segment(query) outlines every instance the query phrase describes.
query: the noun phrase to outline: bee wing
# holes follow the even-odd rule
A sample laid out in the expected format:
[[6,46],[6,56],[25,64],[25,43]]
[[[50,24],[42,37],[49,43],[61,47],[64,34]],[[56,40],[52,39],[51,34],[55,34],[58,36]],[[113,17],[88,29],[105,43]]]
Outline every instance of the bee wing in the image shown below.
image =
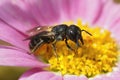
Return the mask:
[[54,36],[55,36],[55,33],[53,32],[47,31],[45,31],[41,33],[40,36],[43,37]]
[[53,26],[39,26],[35,27],[27,31],[26,32],[29,37],[23,40],[28,40],[32,38],[39,33],[40,33],[44,31],[50,31]]
[[52,27],[53,26],[38,26],[36,27],[31,29],[25,32],[29,35],[27,36],[33,36],[43,31],[50,31]]
[[[40,38],[40,36],[43,37],[55,36],[54,32],[46,31],[41,31],[43,32],[39,32],[39,36]],[[32,39],[34,36],[38,35],[38,34],[31,36],[25,39],[24,38],[24,42],[26,40]]]

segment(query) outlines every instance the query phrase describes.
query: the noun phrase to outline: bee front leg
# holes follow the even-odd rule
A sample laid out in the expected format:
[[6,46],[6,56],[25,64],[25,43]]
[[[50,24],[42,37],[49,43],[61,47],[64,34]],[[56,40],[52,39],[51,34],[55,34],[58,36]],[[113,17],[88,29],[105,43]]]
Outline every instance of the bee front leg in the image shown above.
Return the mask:
[[67,41],[67,39],[65,39],[66,47],[67,45],[68,49],[72,50],[73,51],[74,51],[69,45]]

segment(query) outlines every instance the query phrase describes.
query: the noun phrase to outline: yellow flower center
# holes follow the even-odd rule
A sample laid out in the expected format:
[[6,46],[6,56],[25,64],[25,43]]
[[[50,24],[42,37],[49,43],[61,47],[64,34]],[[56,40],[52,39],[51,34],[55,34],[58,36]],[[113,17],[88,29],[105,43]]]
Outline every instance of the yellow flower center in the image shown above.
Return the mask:
[[[84,41],[84,45],[80,45],[82,46],[77,49],[75,43],[74,43],[71,41],[69,41],[69,45],[77,51],[72,51],[67,48],[65,43],[66,42],[62,41],[57,42],[56,47],[57,48],[56,50],[58,57],[57,59],[55,55],[54,56],[54,51],[50,45],[50,44],[43,45],[43,46],[38,49],[35,53],[35,54],[40,55],[40,56],[42,59],[43,60],[50,64],[49,70],[56,72],[60,72],[64,75],[65,74],[82,75],[86,75],[88,77],[92,77],[98,74],[102,74],[104,73],[111,72],[113,67],[114,67],[116,62],[117,62],[117,56],[119,55],[119,51],[118,51],[116,42],[115,41],[111,36],[111,33],[109,31],[105,30],[102,29],[97,27],[93,28],[88,27],[88,25],[87,24],[83,25],[79,19],[77,23],[77,24],[80,28],[85,30],[91,33],[93,35],[91,36],[83,32],[82,34]],[[72,23],[65,23],[68,24],[74,24]]]

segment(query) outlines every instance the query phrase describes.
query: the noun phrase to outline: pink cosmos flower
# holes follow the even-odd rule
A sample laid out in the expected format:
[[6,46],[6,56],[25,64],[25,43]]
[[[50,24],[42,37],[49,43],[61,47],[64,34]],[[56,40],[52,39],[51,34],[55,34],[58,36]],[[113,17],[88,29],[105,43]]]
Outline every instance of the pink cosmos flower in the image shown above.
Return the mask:
[[54,72],[44,70],[43,68],[51,65],[47,64],[46,64],[39,60],[33,55],[29,55],[29,51],[28,42],[30,41],[23,41],[27,36],[26,31],[31,29],[39,25],[47,25],[60,24],[64,22],[65,21],[70,21],[70,20],[74,21],[78,19],[80,19],[85,22],[89,23],[89,25],[95,26],[97,25],[109,30],[112,34],[118,43],[120,42],[120,36],[119,38],[120,32],[119,33],[120,19],[120,5],[115,4],[112,0],[91,0],[93,1],[87,0],[74,0],[76,1],[70,0],[1,0],[0,5],[0,39],[9,43],[13,45],[14,46],[0,46],[0,65],[7,66],[16,66],[27,67],[31,67],[32,69],[24,73],[19,79],[20,80],[86,80],[90,79],[95,80],[120,80],[120,66],[118,62],[117,69],[114,70],[114,71],[109,74],[104,74],[90,78],[85,77],[87,76],[82,75],[78,76],[74,75],[65,75],[63,76],[59,74],[53,73]]

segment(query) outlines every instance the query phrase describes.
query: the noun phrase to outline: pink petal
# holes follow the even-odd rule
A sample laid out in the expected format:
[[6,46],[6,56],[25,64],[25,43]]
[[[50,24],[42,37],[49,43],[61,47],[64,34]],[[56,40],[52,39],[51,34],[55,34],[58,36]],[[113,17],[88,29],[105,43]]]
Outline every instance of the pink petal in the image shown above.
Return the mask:
[[102,24],[110,26],[112,23],[113,25],[113,23],[115,20],[120,18],[119,9],[120,11],[120,5],[115,4],[113,1],[114,0],[108,0],[107,3],[105,3],[102,13],[98,22],[96,23],[100,24],[104,25]]
[[[71,0],[59,0],[61,1],[55,0],[49,0],[51,1],[45,0],[28,0],[25,1],[21,0],[17,0],[15,1],[10,1],[4,2],[0,9],[0,18],[4,21],[10,25],[23,32],[25,32],[31,28],[38,25],[49,25],[62,22],[68,20],[79,18],[81,18],[85,21],[89,21],[91,23],[95,22],[98,18],[101,13],[100,14],[103,4],[103,0],[93,0],[91,5],[91,1],[87,0],[79,0],[75,1]],[[19,2],[19,6],[18,4]]]
[[[0,18],[4,21],[18,30],[22,31],[20,32],[25,32],[30,29],[36,26],[41,25],[47,25],[51,23],[52,23],[53,26],[53,22],[57,22],[59,20],[60,14],[59,9],[55,7],[58,5],[55,5],[59,2],[55,1],[41,0],[16,0],[14,1],[7,1],[2,4],[0,10]],[[19,6],[18,4],[19,2]]]
[[111,80],[120,80],[120,71],[117,71],[113,72],[110,76]]
[[17,48],[13,46],[12,46],[0,45],[0,48],[9,49],[16,49],[17,51]]
[[96,77],[91,80],[113,80],[111,78],[105,75],[101,75],[98,77]]
[[19,80],[23,80],[35,73],[40,72],[38,71],[43,71],[39,68],[34,68],[30,70],[29,70],[22,75]]
[[[6,0],[8,1],[3,1],[5,2],[1,3],[0,7],[1,5],[0,10],[0,19],[1,19],[7,23],[8,24],[12,26],[16,29],[22,32],[26,32],[25,31],[30,29],[31,28],[32,28],[36,25],[38,25],[38,23],[33,17],[30,13],[27,8],[28,8],[26,2],[25,4],[23,0],[19,0],[19,1],[20,2],[16,3],[17,0],[16,1],[12,1]],[[19,3],[20,6],[18,6]],[[24,8],[23,6],[24,4]]]
[[22,54],[26,54],[26,53],[30,54],[32,54],[27,52],[25,53],[24,50],[21,49],[16,47],[12,46],[0,45],[0,48],[3,49],[11,49],[19,51],[23,51],[24,53]]
[[60,20],[60,16],[61,12],[59,12],[59,8],[57,7],[58,5],[57,6],[58,2],[59,1],[53,0],[33,0],[35,1],[31,0],[30,1],[26,1],[26,2],[28,6],[28,13],[32,13],[30,14],[33,15],[34,18],[38,21],[40,25],[48,25],[52,24],[52,25],[56,23]]
[[[83,9],[81,11],[78,7],[79,13],[81,13],[83,14],[79,16],[81,17],[83,21],[89,22],[90,24],[94,24],[99,18],[101,14],[102,8],[103,10],[104,1],[102,0],[92,0],[92,2],[89,0],[82,0],[86,2],[80,4],[84,6],[80,7]],[[79,4],[79,6],[80,6],[80,5]],[[74,8],[75,8],[75,7],[74,6]],[[74,14],[75,14],[75,13],[74,12]]]
[[0,65],[7,66],[15,66],[30,67],[39,67],[41,68],[47,66],[49,65],[43,63],[39,61],[34,57],[33,56],[28,54],[24,52],[21,52],[17,50],[7,49],[0,48]]
[[96,76],[89,80],[120,80],[120,69],[118,68],[114,68],[112,72],[106,74],[102,74],[98,76]]
[[116,24],[117,21],[120,20],[120,5],[115,4],[113,1],[114,0],[109,0],[105,3],[104,4],[103,9],[101,15],[99,19],[96,23],[96,25],[102,26],[103,28],[103,26],[107,28],[107,29],[111,29],[112,26],[114,29],[114,26],[112,25]]
[[64,80],[87,80],[89,79],[85,76],[81,76],[71,75],[65,75],[64,78]]
[[63,77],[61,76],[55,76],[51,78],[49,79],[51,80],[63,80]]
[[120,18],[119,21],[118,21],[115,23],[113,23],[115,24],[110,27],[109,28],[109,29],[112,33],[113,37],[115,38],[118,43],[120,43],[120,36],[119,38],[120,32],[119,33],[120,28]]
[[110,30],[108,31],[112,32],[113,37],[117,40],[118,43],[120,43],[120,37],[118,37],[120,34],[119,29],[120,29],[119,25],[120,26],[119,22],[120,24],[120,5],[115,4],[113,1],[114,0],[109,0],[107,1],[106,1],[102,7],[103,7],[102,11],[101,12],[101,16],[100,14],[98,19],[94,24],[95,26],[104,27],[104,28]]
[[[45,71],[43,71],[37,68],[35,68],[33,69],[28,71],[21,76],[19,80],[48,80],[52,79],[55,75],[51,72]],[[59,80],[58,78],[57,80]]]
[[0,39],[1,39],[9,43],[10,43],[15,46],[23,49],[28,51],[29,50],[28,47],[28,42],[26,41],[22,41],[27,37],[25,35],[11,27],[11,26],[2,21],[0,21],[0,28],[1,26],[0,31]]
[[[58,9],[61,13],[62,14],[61,17],[62,22],[63,21],[67,20],[71,20],[82,19],[84,21],[89,21],[87,22],[92,23],[96,21],[97,21],[97,18],[98,20],[100,13],[101,15],[101,11],[103,7],[102,7],[104,3],[103,4],[103,0],[92,0],[92,4],[91,5],[91,1],[87,0],[75,0],[77,1],[69,0],[62,0],[58,1],[59,3],[60,4],[56,3],[59,5],[56,5],[62,8]],[[57,6],[56,8],[58,8]]]

